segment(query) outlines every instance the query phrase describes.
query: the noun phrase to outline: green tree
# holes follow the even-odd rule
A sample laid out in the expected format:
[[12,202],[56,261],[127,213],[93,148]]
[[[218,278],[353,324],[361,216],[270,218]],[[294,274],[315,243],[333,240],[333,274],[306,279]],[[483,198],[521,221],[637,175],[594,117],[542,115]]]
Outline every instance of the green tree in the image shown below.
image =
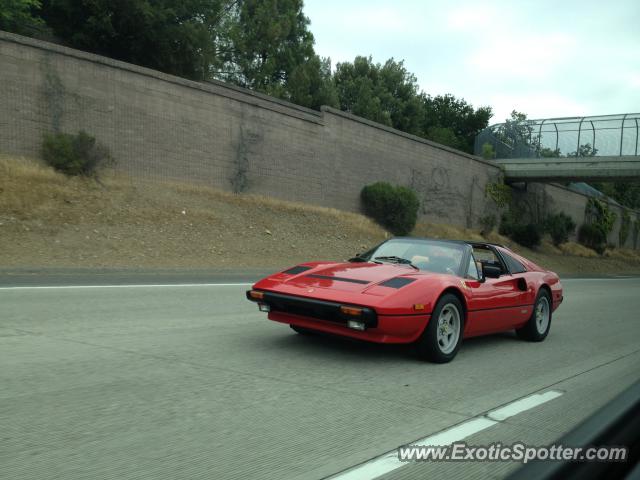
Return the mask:
[[547,158],[557,158],[561,156],[561,152],[558,148],[554,149],[548,148],[549,147],[544,147],[540,149],[539,153],[540,157]]
[[509,118],[502,124],[498,128],[495,133],[496,138],[499,140],[498,151],[499,158],[524,158],[534,156],[541,150],[540,137],[534,133],[533,121],[529,120],[526,114],[513,110]]
[[329,58],[321,58],[314,54],[309,61],[295,67],[288,78],[286,88],[286,98],[296,104],[319,110],[324,105],[338,108],[339,104],[338,95],[333,80],[331,70],[331,62]]
[[0,30],[3,30],[15,33],[29,35],[43,28],[44,22],[36,15],[41,6],[40,0],[0,0]]
[[357,56],[353,62],[338,63],[334,77],[341,109],[411,134],[417,135],[448,146],[472,153],[476,134],[487,126],[492,113],[491,108],[485,107],[475,109],[464,100],[448,95],[432,97],[419,91],[416,77],[406,69],[403,62],[390,59],[384,64],[374,63],[370,57]]
[[229,12],[228,46],[224,49],[224,66],[218,77],[235,84],[294,102],[304,106],[318,109],[323,104],[338,106],[337,97],[331,79],[331,65],[329,59],[322,59],[315,54],[313,46],[314,38],[308,28],[310,20],[303,14],[303,0],[238,0],[231,5]]
[[416,77],[406,70],[403,63],[390,59],[383,65],[374,63],[370,57],[357,56],[353,62],[346,62],[337,64],[334,78],[341,109],[376,122],[399,129],[408,133],[419,135],[423,133],[421,122],[421,113],[422,105],[419,97]]
[[462,150],[467,150],[466,146],[463,140],[457,136],[453,128],[436,126],[430,126],[424,134],[424,137],[439,144],[450,146],[450,147]]
[[234,21],[229,33],[232,48],[226,60],[232,63],[232,70],[227,78],[242,86],[277,96],[284,90],[288,76],[294,68],[313,57],[313,36],[308,29],[309,19],[302,14],[302,0],[237,0],[233,9]]
[[210,78],[212,70],[217,63],[216,48],[216,29],[220,21],[223,10],[223,0],[44,0],[42,4],[42,17],[52,29],[55,35],[69,46],[188,78],[200,80]]
[[434,96],[422,95],[423,105],[423,127],[427,138],[473,154],[475,138],[479,131],[486,128],[492,115],[492,108],[485,106],[475,109],[463,99],[459,99],[450,94]]
[[630,208],[640,209],[640,184],[631,182],[599,182],[593,184],[594,187],[606,195],[612,198],[621,204]]
[[592,147],[590,143],[580,145],[577,151],[572,152],[567,155],[567,157],[592,157],[597,155],[598,149]]

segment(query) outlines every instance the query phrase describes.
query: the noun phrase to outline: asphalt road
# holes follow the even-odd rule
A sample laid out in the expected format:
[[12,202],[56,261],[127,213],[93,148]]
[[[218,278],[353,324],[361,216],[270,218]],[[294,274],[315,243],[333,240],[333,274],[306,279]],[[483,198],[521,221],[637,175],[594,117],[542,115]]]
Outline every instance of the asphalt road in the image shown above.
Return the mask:
[[[144,479],[206,478],[211,479],[316,479],[336,474],[414,440],[428,436],[530,394],[555,390],[562,396],[500,422],[466,439],[471,444],[526,442],[535,446],[550,443],[640,377],[640,279],[565,279],[565,302],[554,318],[549,338],[541,344],[524,343],[510,333],[468,340],[452,364],[438,365],[420,362],[403,347],[387,347],[321,337],[301,337],[283,325],[271,322],[243,297],[246,286],[233,284],[173,286],[169,273],[160,286],[95,287],[102,280],[84,281],[94,287],[34,288],[36,281],[4,280],[0,292],[0,479],[84,479],[91,478]],[[386,474],[383,478],[500,478],[518,465],[510,463],[413,463]]]

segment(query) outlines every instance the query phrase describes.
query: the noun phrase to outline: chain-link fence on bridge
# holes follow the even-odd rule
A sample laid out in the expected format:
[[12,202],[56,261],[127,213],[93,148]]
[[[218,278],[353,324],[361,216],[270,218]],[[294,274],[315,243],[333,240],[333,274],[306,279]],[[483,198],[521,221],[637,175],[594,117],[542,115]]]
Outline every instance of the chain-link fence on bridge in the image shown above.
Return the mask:
[[482,131],[476,138],[475,151],[477,155],[489,154],[495,158],[520,158],[574,156],[622,156],[637,155],[640,150],[640,113],[629,113],[627,114],[586,117],[575,117],[505,122],[493,125]]

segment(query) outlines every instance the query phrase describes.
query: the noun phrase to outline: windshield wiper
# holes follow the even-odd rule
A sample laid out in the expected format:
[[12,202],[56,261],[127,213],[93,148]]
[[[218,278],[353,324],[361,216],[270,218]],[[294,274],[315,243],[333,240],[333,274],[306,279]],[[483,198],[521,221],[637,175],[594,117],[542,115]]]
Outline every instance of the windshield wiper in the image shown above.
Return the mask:
[[400,257],[396,256],[378,256],[380,257],[375,257],[375,260],[378,260],[387,261],[399,264],[408,265],[412,267],[417,270],[419,270],[419,268],[413,264],[410,260]]

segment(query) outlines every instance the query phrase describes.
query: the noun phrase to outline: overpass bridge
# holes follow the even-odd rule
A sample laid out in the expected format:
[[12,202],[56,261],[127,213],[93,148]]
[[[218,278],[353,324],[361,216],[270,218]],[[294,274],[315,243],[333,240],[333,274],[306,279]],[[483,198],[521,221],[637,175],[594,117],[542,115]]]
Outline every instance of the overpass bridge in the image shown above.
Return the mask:
[[556,181],[640,181],[640,114],[626,114],[589,117],[574,117],[506,122],[488,127],[476,137],[475,154],[487,157],[487,150],[492,153],[493,160],[504,168],[506,182],[529,181],[547,182]]

